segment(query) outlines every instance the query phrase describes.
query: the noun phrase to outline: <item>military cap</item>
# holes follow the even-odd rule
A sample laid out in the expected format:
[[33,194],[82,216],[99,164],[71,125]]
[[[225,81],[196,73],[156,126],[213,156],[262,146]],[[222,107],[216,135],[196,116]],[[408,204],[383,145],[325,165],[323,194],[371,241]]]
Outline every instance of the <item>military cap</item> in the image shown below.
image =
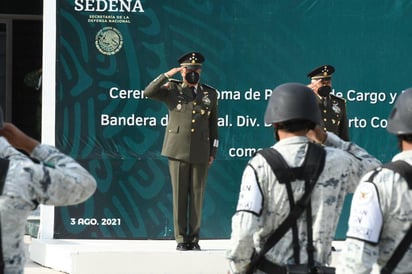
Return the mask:
[[190,52],[185,54],[178,59],[178,61],[182,67],[183,66],[186,67],[190,69],[197,69],[201,67],[205,59],[201,53],[195,52]]
[[324,79],[328,80],[332,78],[332,74],[334,73],[335,69],[333,66],[329,65],[323,65],[317,68],[316,68],[307,74],[308,77],[315,80],[318,79]]

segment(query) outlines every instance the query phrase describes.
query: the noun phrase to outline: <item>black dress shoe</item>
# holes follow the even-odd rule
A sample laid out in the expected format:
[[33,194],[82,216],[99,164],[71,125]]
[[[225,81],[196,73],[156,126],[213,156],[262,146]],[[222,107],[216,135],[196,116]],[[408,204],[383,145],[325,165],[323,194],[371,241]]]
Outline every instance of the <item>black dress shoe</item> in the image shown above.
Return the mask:
[[189,248],[188,244],[184,243],[178,243],[176,249],[176,250],[181,251],[185,251],[189,250]]
[[188,243],[188,248],[189,250],[200,251],[201,249],[198,243],[190,243],[189,245]]

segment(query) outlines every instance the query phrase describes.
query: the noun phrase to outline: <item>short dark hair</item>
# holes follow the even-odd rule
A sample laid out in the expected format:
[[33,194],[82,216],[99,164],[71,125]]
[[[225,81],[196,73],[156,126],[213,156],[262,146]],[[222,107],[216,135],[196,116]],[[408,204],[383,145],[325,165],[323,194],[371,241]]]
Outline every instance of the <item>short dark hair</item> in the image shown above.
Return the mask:
[[402,140],[406,141],[407,142],[412,142],[412,134],[409,134],[405,135],[398,135],[399,139]]
[[295,120],[291,120],[279,123],[276,123],[275,126],[278,129],[284,130],[290,132],[296,132],[298,131],[311,129],[315,128],[316,124],[314,122],[306,120],[301,119],[297,119]]

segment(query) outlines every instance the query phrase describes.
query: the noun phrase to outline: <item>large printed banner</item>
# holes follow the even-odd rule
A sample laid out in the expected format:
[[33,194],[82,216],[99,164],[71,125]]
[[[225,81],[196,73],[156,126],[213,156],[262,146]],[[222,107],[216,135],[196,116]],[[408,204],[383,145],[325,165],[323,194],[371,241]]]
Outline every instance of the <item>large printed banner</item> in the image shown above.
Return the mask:
[[[93,197],[81,205],[55,209],[55,238],[115,239],[169,239],[173,238],[172,199],[167,160],[160,155],[165,127],[167,123],[167,108],[160,103],[144,97],[143,90],[152,79],[178,65],[177,59],[184,53],[195,50],[206,56],[201,81],[215,87],[219,92],[219,123],[220,145],[217,158],[210,170],[206,191],[201,234],[202,238],[229,238],[231,229],[230,220],[235,210],[242,172],[248,160],[257,149],[274,145],[273,128],[264,124],[263,116],[267,101],[274,87],[285,82],[309,83],[306,74],[315,67],[325,64],[335,65],[336,71],[333,79],[334,93],[346,99],[347,104],[351,139],[384,161],[388,161],[397,150],[395,137],[386,132],[388,114],[394,101],[402,90],[412,85],[411,77],[412,63],[409,59],[412,39],[410,20],[412,16],[412,1],[340,1],[208,0],[204,1],[188,0],[171,1],[149,0],[57,0],[56,119],[56,145],[63,151],[80,161],[97,179],[98,189]],[[344,239],[346,228],[347,202],[336,235],[337,239]]]

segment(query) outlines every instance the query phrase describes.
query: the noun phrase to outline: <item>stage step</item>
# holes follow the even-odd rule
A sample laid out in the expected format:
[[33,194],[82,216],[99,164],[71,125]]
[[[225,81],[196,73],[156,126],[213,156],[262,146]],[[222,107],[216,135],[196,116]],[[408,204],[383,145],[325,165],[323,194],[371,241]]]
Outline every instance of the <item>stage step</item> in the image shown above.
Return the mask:
[[199,242],[203,251],[175,251],[176,245],[175,241],[167,240],[49,240],[33,239],[30,246],[30,257],[34,262],[53,269],[67,273],[74,274],[137,274],[141,273],[148,274],[172,274],[176,273],[183,274],[206,274],[227,273],[228,265],[224,255],[230,240],[207,240]]

